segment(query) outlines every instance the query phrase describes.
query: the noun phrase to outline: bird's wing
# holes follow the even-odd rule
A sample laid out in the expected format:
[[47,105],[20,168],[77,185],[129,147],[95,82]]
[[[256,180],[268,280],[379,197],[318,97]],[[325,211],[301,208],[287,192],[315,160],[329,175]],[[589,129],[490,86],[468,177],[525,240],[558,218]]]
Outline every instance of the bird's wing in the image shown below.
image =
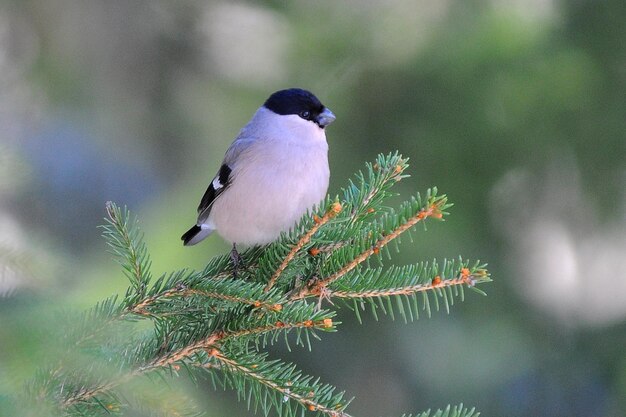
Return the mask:
[[235,166],[240,155],[247,150],[254,141],[242,138],[237,138],[227,151],[223,162],[218,172],[209,185],[202,198],[198,208],[198,224],[205,222],[209,216],[213,203],[229,186],[233,182],[233,177],[232,173]]
[[199,215],[198,219],[198,223],[204,222],[208,217],[213,203],[219,196],[230,184],[230,176],[232,169],[229,165],[224,163],[220,168],[217,174],[209,185],[202,198],[197,210]]

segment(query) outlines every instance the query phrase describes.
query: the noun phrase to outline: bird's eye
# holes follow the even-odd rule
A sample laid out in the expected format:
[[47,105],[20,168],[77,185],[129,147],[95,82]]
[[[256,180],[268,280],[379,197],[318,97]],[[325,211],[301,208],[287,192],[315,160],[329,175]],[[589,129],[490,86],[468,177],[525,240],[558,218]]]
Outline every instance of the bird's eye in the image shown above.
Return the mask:
[[304,119],[309,119],[310,115],[310,112],[308,111],[303,111],[299,113],[299,116]]

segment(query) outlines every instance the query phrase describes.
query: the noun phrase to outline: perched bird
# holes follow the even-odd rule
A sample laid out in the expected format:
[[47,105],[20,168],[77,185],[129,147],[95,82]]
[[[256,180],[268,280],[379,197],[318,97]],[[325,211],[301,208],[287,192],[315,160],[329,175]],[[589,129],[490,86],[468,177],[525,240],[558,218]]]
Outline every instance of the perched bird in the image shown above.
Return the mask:
[[281,233],[293,227],[305,212],[323,199],[327,192],[329,181],[328,146],[324,128],[335,120],[335,115],[310,92],[296,87],[273,93],[257,111],[227,150],[221,166],[205,192],[198,207],[197,223],[181,237],[185,245],[195,245],[215,231],[223,238],[234,245],[231,254],[236,268],[240,259],[236,249],[237,244],[249,246],[267,244],[278,238]]

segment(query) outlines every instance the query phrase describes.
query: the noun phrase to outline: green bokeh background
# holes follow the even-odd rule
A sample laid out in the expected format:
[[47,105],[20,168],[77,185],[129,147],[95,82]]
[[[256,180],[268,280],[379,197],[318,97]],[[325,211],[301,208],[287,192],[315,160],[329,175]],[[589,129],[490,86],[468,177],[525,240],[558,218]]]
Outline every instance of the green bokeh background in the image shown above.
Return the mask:
[[[266,1],[262,2],[9,0],[0,1],[0,397],[0,416],[38,367],[50,362],[62,314],[81,310],[110,295],[124,291],[126,282],[100,237],[105,200],[125,204],[139,216],[152,259],[154,275],[184,267],[201,268],[210,257],[229,249],[217,236],[194,248],[183,248],[178,237],[194,222],[196,206],[232,138],[271,92],[294,85],[312,90],[339,118],[327,131],[330,148],[331,194],[337,194],[350,176],[378,154],[397,150],[411,159],[410,178],[397,185],[404,197],[435,185],[455,203],[448,220],[406,240],[393,261],[399,264],[461,255],[488,262],[495,281],[486,287],[487,299],[472,294],[449,312],[408,324],[369,318],[360,326],[348,310],[340,312],[341,328],[314,345],[312,352],[274,347],[271,354],[296,362],[305,370],[357,397],[348,410],[358,416],[397,415],[463,402],[476,407],[487,416],[618,416],[626,409],[626,10],[622,0],[390,1]],[[211,415],[251,415],[233,394],[173,381]]]

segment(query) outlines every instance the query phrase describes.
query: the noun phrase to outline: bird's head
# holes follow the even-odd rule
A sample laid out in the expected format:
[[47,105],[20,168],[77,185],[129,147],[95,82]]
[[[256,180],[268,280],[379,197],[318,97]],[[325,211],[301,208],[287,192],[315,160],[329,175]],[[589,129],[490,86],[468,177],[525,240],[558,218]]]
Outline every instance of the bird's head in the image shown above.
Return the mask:
[[281,90],[274,93],[264,102],[264,107],[269,110],[278,115],[285,116],[295,115],[304,121],[312,123],[323,129],[335,120],[335,115],[328,108],[324,106],[316,96],[310,92],[306,90],[298,88],[292,88]]

